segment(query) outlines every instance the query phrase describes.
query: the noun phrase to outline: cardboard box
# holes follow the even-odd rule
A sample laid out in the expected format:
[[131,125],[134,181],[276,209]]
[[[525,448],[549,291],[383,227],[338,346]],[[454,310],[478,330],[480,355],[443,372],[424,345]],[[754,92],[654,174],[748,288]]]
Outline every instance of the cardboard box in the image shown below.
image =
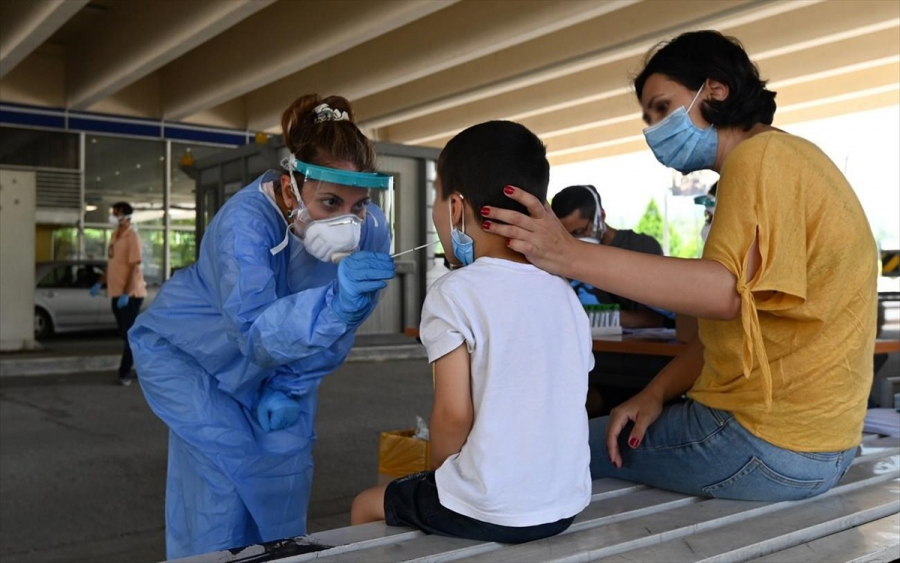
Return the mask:
[[415,429],[384,431],[380,434],[378,471],[379,473],[378,484],[385,484],[397,478],[413,473],[430,469],[430,453],[429,442],[414,437]]

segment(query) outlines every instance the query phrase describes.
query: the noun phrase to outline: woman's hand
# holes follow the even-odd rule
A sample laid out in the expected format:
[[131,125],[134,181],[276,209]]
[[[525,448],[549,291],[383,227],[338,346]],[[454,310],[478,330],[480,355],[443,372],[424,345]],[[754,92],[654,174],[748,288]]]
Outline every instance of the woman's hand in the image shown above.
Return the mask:
[[534,265],[550,273],[567,277],[568,268],[573,261],[573,257],[577,250],[578,241],[569,234],[547,204],[543,204],[531,194],[508,185],[503,191],[507,196],[525,206],[529,215],[510,210],[491,207],[481,208],[481,214],[486,218],[481,227],[486,231],[509,239],[508,247],[522,254]]
[[629,446],[633,449],[638,447],[643,439],[647,429],[661,414],[663,407],[663,400],[656,395],[645,390],[612,410],[607,427],[607,446],[609,458],[615,467],[621,468],[622,461],[619,449],[618,439],[620,434],[629,421],[633,421],[634,425],[628,440]]

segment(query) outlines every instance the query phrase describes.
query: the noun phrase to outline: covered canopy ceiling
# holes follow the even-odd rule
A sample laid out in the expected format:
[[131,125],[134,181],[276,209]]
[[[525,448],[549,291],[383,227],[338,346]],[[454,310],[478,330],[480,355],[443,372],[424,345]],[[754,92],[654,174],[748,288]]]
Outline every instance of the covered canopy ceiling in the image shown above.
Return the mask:
[[714,28],[741,40],[778,96],[777,126],[900,103],[900,1],[888,0],[157,0],[4,0],[0,20],[0,101],[66,108],[252,130],[278,131],[281,112],[301,93],[341,94],[354,102],[358,122],[372,138],[399,143],[440,147],[461,128],[489,119],[512,119],[523,123],[545,139],[553,165],[643,150],[639,109],[629,83],[648,48],[683,31]]

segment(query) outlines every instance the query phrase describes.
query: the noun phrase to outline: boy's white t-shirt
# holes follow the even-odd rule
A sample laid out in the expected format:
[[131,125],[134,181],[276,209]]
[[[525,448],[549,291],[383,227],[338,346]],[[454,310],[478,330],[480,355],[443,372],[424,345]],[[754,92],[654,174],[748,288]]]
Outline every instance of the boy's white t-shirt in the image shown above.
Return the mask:
[[578,514],[589,504],[591,495],[590,458],[587,415],[585,408],[589,372],[593,367],[592,340],[588,318],[568,282],[531,265],[484,257],[439,279],[427,293],[419,333],[431,363],[465,343],[470,354],[472,400],[474,405],[474,425],[460,452],[448,458],[435,473],[440,503],[450,510],[492,524],[520,527],[549,523]]

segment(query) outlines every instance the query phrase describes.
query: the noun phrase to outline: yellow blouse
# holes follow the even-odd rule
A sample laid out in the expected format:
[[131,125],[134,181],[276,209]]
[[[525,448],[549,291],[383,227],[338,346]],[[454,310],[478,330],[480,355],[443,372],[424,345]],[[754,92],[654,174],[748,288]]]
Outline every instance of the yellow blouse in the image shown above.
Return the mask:
[[[719,262],[737,277],[737,289],[742,302],[740,317],[730,321],[699,320],[699,334],[705,349],[704,368],[688,396],[711,408],[731,411],[748,431],[772,444],[795,451],[820,452],[845,450],[859,443],[872,380],[877,300],[877,247],[860,202],[842,173],[818,147],[803,139],[781,132],[766,132],[740,143],[726,159],[719,182],[716,213],[702,257]],[[755,238],[763,261],[753,279],[745,280],[748,254]]]

